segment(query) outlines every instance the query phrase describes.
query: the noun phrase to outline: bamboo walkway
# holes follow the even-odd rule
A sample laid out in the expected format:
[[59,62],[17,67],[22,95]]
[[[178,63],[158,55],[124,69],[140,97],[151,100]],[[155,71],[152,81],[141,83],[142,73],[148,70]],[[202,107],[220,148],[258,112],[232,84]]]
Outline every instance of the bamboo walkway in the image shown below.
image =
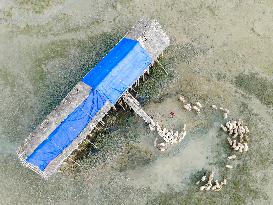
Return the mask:
[[138,115],[147,123],[153,125],[151,126],[155,126],[155,122],[153,120],[141,107],[139,102],[128,92],[123,96],[123,100],[128,104],[130,108],[134,110],[134,112]]

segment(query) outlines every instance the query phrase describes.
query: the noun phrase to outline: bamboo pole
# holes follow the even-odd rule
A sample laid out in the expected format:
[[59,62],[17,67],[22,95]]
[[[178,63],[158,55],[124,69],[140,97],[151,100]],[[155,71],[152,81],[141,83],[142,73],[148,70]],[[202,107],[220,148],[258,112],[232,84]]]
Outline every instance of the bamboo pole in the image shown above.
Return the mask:
[[165,69],[163,65],[158,61],[157,62],[161,68],[166,74],[167,76],[168,74],[168,73]]

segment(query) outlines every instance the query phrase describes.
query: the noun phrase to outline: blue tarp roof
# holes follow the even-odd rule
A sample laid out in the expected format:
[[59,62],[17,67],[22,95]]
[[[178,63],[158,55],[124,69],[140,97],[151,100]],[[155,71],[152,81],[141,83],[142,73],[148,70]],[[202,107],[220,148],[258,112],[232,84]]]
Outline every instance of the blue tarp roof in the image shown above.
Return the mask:
[[88,97],[71,113],[67,117],[34,151],[34,152],[27,157],[26,161],[44,171],[48,164],[63,152],[84,129],[92,119],[108,100],[114,105],[123,94],[144,72],[152,62],[151,58],[144,48],[141,46],[139,42],[134,40],[123,38],[92,70],[84,77],[82,81],[92,87],[92,89]]
[[38,167],[43,171],[49,163],[59,155],[64,149],[70,145],[73,141],[82,131],[96,114],[103,106],[106,101],[105,97],[99,94],[96,90],[92,90],[87,98],[83,101],[81,105],[74,110],[49,136],[48,138],[41,143],[27,159],[26,161]]
[[84,77],[82,81],[106,96],[107,99],[114,105],[117,101],[123,94],[144,72],[147,67],[152,63],[152,59],[144,48],[140,44],[138,41],[124,38],[92,69],[85,77]]

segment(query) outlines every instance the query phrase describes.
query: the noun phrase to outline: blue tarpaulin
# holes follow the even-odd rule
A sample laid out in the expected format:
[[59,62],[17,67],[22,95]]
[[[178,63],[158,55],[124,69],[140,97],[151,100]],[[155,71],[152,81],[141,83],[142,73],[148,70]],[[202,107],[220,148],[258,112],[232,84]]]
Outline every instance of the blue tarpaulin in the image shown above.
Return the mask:
[[138,41],[125,38],[123,38],[90,72],[83,78],[83,82],[89,85],[94,89],[98,90],[100,93],[105,95],[108,100],[114,105],[117,101],[130,86],[144,73],[145,69],[152,63],[152,59],[144,48],[140,44]]
[[68,146],[72,143],[72,142],[81,132],[87,125],[95,115],[102,107],[106,101],[105,97],[99,94],[96,90],[92,90],[86,100],[70,114],[68,116],[49,136],[46,140],[41,143],[35,150],[27,159],[27,162],[39,167],[43,171],[48,164],[55,158]]
[[152,62],[151,58],[144,48],[141,46],[139,42],[134,40],[123,38],[82,80],[83,82],[92,87],[92,89],[88,97],[84,100],[82,104],[71,113],[67,117],[34,151],[34,152],[27,157],[26,161],[44,171],[48,164],[64,151],[84,129],[96,114],[103,106],[108,99],[114,105],[123,94],[144,72]]

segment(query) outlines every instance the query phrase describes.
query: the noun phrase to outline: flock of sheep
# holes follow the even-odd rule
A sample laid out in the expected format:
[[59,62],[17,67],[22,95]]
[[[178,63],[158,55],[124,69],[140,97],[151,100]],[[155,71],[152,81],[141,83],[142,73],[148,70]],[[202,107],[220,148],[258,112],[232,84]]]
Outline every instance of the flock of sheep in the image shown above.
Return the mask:
[[[150,127],[151,130],[156,130],[160,138],[156,138],[153,145],[161,151],[165,151],[173,144],[175,144],[182,141],[186,135],[186,124],[184,124],[183,130],[179,133],[178,131],[174,132],[173,130],[168,130],[167,128],[163,128],[163,130],[161,127],[157,122],[155,127]],[[193,110],[197,113],[200,113],[202,107],[201,103],[197,102],[193,105],[192,105],[189,103],[184,105],[184,108],[189,111]],[[185,99],[182,96],[178,98],[181,102],[186,103]]]
[[154,146],[160,150],[160,151],[164,151],[168,148],[173,144],[175,144],[182,141],[186,135],[186,125],[185,123],[183,129],[180,133],[177,131],[174,132],[173,130],[167,130],[167,128],[163,128],[163,130],[161,127],[157,122],[156,125],[155,129],[160,137],[160,139],[158,138],[156,138],[154,142]]
[[222,189],[223,185],[226,185],[227,184],[227,180],[226,177],[223,181],[219,182],[218,180],[214,180],[214,175],[215,173],[213,172],[212,171],[208,177],[208,181],[206,175],[203,175],[201,179],[196,183],[197,185],[201,183],[206,181],[207,179],[207,182],[199,188],[201,189],[199,190],[203,190],[210,191],[208,190],[216,191],[220,191]]
[[[248,138],[249,131],[248,127],[245,125],[241,119],[238,120],[228,121],[225,125],[221,124],[222,130],[228,133],[229,137],[226,138],[232,150],[242,153],[247,152],[249,148],[248,146],[249,136]],[[184,124],[184,128],[180,133],[177,131],[168,130],[165,128],[162,129],[160,125],[157,122],[156,125],[151,128],[151,130],[156,130],[160,138],[156,138],[153,145],[161,151],[165,151],[171,145],[182,141],[186,135],[186,124]],[[209,190],[214,191],[220,191],[223,186],[227,184],[227,180],[225,177],[223,181],[219,182],[219,180],[214,180],[215,173],[213,171],[207,176],[203,175],[201,179],[196,183],[197,185],[202,184],[200,187],[200,190],[209,191]],[[184,109],[188,111],[193,111],[198,114],[201,112],[202,106],[200,102],[190,103],[186,102],[185,98],[181,95],[178,100],[183,103]],[[221,107],[220,106],[219,110],[223,112],[223,118],[226,119],[228,118],[229,110]],[[236,159],[236,155],[234,154],[227,157],[229,161]],[[231,169],[234,167],[230,164],[226,164],[226,168]],[[215,104],[211,106],[214,110],[218,110],[218,108]]]
[[[240,119],[237,121],[229,121],[224,125],[221,124],[221,128],[231,136],[232,137],[227,137],[227,140],[231,148],[235,151],[237,151],[241,153],[249,151],[248,150],[248,142],[249,138],[247,134],[249,133],[249,128],[245,125],[243,125],[243,121]],[[206,191],[212,190],[213,191],[217,191],[221,190],[223,185],[226,185],[227,181],[226,177],[222,182],[219,183],[216,179],[213,183],[214,172],[210,172],[212,173],[209,175],[207,183],[206,183],[200,187],[201,191],[205,190]],[[200,182],[205,182],[206,180],[206,175],[205,175],[195,184],[200,184]],[[227,157],[228,160],[232,160],[236,159],[237,156],[234,154]],[[226,168],[231,169],[234,167],[230,164],[226,164]]]

